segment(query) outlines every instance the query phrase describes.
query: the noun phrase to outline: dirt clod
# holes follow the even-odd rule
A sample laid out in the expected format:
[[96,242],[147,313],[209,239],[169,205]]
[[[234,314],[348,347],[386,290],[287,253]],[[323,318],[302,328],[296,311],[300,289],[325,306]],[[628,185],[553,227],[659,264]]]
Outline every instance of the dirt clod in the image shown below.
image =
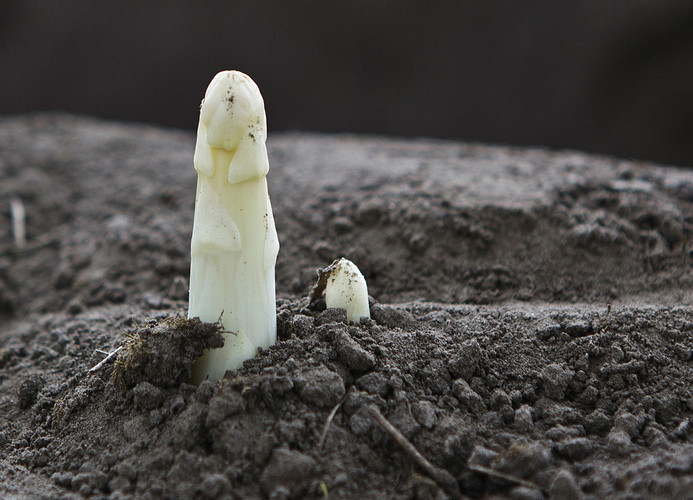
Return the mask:
[[[200,357],[205,349],[223,347],[222,327],[220,323],[202,323],[199,318],[187,319],[180,317],[172,317],[160,322],[140,327],[133,333],[128,334],[123,350],[118,354],[112,374],[112,379],[116,386],[122,390],[132,387],[142,382],[149,382],[152,386],[171,387],[189,379],[192,364]],[[137,394],[141,394],[148,389],[141,389]]]
[[18,405],[20,409],[24,410],[32,406],[35,401],[39,391],[41,383],[40,377],[34,375],[26,378],[20,385],[17,395]]

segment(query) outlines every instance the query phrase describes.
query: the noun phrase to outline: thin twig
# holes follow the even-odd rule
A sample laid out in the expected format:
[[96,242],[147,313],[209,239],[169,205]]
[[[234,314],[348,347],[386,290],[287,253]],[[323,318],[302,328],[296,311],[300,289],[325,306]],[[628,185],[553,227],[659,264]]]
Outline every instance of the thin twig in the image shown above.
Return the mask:
[[460,494],[459,487],[454,477],[447,471],[437,467],[427,460],[406,437],[383,416],[377,407],[371,405],[367,407],[368,411],[383,428],[410,457],[437,483],[450,495],[455,498],[459,498]]
[[333,420],[339,408],[345,400],[347,396],[345,396],[335,405],[329,414],[324,424],[318,444],[318,453],[322,450],[330,427]]
[[537,484],[527,480],[484,466],[476,464],[468,464],[468,469],[474,472],[482,473],[495,478],[501,479],[540,491],[543,491]]
[[88,373],[92,373],[98,370],[113,358],[123,347],[124,346],[121,346],[110,353],[101,361],[96,365],[89,370]]
[[24,205],[21,199],[17,197],[15,197],[9,200],[13,235],[15,246],[19,249],[23,249],[26,245],[26,233],[25,212]]

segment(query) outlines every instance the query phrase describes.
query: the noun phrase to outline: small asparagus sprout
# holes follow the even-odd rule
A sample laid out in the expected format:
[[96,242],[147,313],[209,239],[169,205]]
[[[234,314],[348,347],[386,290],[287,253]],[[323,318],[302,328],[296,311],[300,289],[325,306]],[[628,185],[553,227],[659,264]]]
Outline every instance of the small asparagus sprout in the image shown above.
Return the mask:
[[213,381],[221,380],[226,371],[239,368],[245,360],[256,356],[258,347],[267,348],[276,342],[275,265],[279,246],[266,181],[269,164],[266,147],[266,120],[263,99],[256,84],[245,74],[235,71],[225,71],[216,75],[207,88],[201,107],[194,161],[198,177],[191,251],[190,292],[188,318],[198,317],[205,322],[221,321],[225,331],[223,348],[209,350],[193,365],[192,378],[196,384],[208,377]]
[[356,265],[344,257],[332,263],[328,269],[329,273],[325,287],[325,299],[327,309],[338,308],[346,309],[348,323],[359,323],[362,317],[370,318],[370,314],[367,285],[364,277]]

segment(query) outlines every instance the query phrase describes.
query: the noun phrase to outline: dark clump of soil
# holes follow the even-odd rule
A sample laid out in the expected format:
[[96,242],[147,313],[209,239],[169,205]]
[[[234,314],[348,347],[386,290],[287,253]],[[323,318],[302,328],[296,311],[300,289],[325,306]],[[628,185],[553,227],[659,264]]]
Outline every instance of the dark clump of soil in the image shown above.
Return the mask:
[[[69,491],[87,495],[100,494],[188,498],[193,496],[250,498],[265,496],[295,498],[322,497],[324,491],[337,498],[370,497],[446,497],[445,485],[428,476],[368,410],[373,406],[436,468],[449,472],[466,496],[480,497],[495,493],[542,496],[591,495],[598,497],[632,494],[681,497],[693,486],[691,410],[693,392],[690,388],[693,316],[689,308],[619,308],[597,314],[583,307],[549,306],[529,311],[517,306],[494,308],[416,304],[401,306],[373,304],[373,320],[348,326],[341,311],[312,312],[304,308],[305,300],[284,301],[280,308],[280,341],[217,385],[206,381],[196,388],[181,380],[192,359],[172,360],[173,373],[161,361],[181,352],[179,342],[167,340],[148,343],[151,362],[143,361],[123,392],[113,381],[123,358],[90,375],[83,369],[49,374],[43,386],[30,378],[21,381],[17,409],[30,416],[31,427],[17,436],[6,426],[4,447],[17,462]],[[134,339],[170,335],[169,318],[178,308],[155,312],[162,322],[113,336],[113,342],[131,346]],[[54,317],[55,323],[70,330],[83,321],[77,318]],[[33,403],[25,411],[27,394],[35,391]]]
[[[185,319],[194,179],[191,136],[134,126],[120,126],[71,117],[39,116],[0,120],[0,193],[21,198],[27,213],[27,246],[20,249],[13,243],[11,214],[0,210],[0,494],[10,497],[101,498],[452,498],[688,498],[693,490],[693,342],[691,226],[693,172],[587,156],[435,142],[289,135],[270,143],[272,196],[282,248],[278,265],[278,342],[218,383],[187,384],[191,365],[204,349],[221,345],[220,326]],[[342,310],[325,310],[322,299],[308,296],[318,269],[344,254],[365,273],[371,295],[371,318],[351,326]]]
[[219,348],[223,346],[222,327],[220,323],[214,324],[200,322],[199,318],[188,319],[181,317],[170,317],[159,323],[153,322],[129,335],[115,361],[112,377],[113,383],[123,391],[140,383],[153,384],[160,387],[168,387],[177,386],[190,379],[192,365],[203,353],[205,349]]

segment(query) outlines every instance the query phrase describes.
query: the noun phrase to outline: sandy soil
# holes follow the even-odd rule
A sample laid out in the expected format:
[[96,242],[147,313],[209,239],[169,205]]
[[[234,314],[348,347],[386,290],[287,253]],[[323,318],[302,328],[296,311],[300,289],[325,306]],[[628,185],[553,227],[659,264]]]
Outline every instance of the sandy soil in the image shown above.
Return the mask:
[[[195,175],[192,165],[194,135],[138,125],[129,126],[64,115],[0,118],[0,319],[0,493],[7,498],[401,498],[690,498],[693,487],[693,294],[693,171],[580,154],[423,140],[289,134],[270,137],[270,189],[281,245],[277,271],[279,342],[220,383],[186,384],[190,365],[202,348],[219,342],[216,328],[185,321]],[[357,263],[369,282],[372,320],[347,326],[343,313],[307,303],[317,270],[342,255]],[[26,212],[27,244],[21,249],[15,244],[10,200],[20,200]],[[123,346],[115,358],[89,374],[107,353]]]

